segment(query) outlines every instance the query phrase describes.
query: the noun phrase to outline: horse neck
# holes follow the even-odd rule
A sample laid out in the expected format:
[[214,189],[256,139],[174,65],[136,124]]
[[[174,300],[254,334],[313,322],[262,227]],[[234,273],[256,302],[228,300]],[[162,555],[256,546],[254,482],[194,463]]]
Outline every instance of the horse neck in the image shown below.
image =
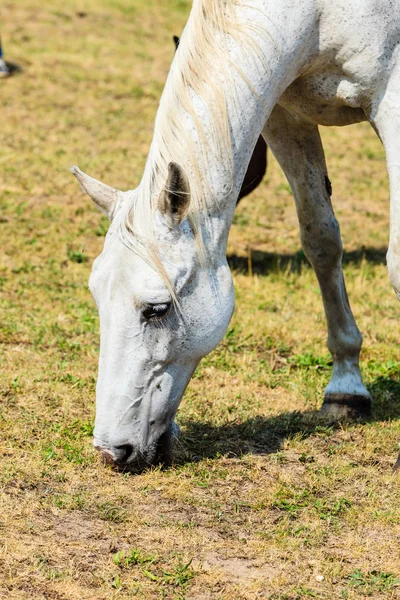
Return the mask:
[[[154,138],[145,173],[153,184],[153,192],[158,193],[165,180],[165,166],[170,159],[181,164],[188,170],[190,183],[199,186],[195,171],[202,178],[202,190],[191,187],[204,204],[199,208],[209,216],[204,237],[205,244],[211,252],[225,254],[227,239],[238,195],[256,142],[274,106],[285,89],[297,76],[306,63],[314,43],[312,34],[317,16],[315,10],[304,10],[314,5],[314,0],[277,0],[268,3],[263,0],[251,0],[242,6],[239,0],[234,3],[238,28],[245,31],[244,35],[235,37],[222,31],[215,32],[214,47],[214,60],[210,60],[210,48],[204,55],[193,50],[198,42],[196,31],[200,12],[193,10],[173,62],[157,115]],[[193,66],[203,76],[196,80],[184,102],[180,104],[177,94],[185,68],[189,74]],[[167,136],[172,123],[176,125],[170,148],[160,142]],[[224,139],[221,143],[215,132],[225,137],[228,142],[224,153]],[[198,0],[193,6],[212,2],[217,0]],[[209,108],[216,104],[221,108],[221,115]]]

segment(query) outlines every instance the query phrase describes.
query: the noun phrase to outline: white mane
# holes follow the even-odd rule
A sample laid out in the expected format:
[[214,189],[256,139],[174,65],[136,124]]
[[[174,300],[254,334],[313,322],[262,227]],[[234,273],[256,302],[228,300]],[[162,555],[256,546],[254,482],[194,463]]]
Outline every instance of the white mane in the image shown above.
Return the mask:
[[[218,198],[213,198],[206,175],[209,169],[209,159],[218,160],[232,180],[232,145],[227,111],[226,90],[231,84],[233,93],[233,69],[229,58],[228,39],[242,37],[245,29],[237,22],[236,7],[246,5],[245,0],[194,0],[191,14],[171,67],[156,119],[153,141],[142,180],[121,224],[120,235],[125,244],[138,253],[161,275],[169,286],[168,279],[157,250],[154,232],[154,213],[167,180],[168,165],[172,160],[182,166],[190,180],[191,198],[188,218],[197,243],[200,260],[205,261],[201,227],[206,220],[206,203],[217,202]],[[212,127],[205,129],[196,112],[194,98],[200,99],[207,110]],[[209,75],[218,72],[218,82]],[[188,131],[187,123],[190,122],[192,131]],[[223,193],[230,194],[229,189]]]

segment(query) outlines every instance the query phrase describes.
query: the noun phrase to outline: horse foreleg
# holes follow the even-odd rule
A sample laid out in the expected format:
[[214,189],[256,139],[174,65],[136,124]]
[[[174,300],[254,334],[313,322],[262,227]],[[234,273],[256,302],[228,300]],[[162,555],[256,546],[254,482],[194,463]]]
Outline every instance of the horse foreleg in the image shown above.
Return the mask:
[[274,110],[264,130],[264,137],[281,166],[291,186],[295,199],[300,226],[301,240],[305,254],[313,267],[318,279],[322,295],[328,327],[328,347],[333,357],[333,371],[331,379],[326,389],[322,411],[336,418],[356,418],[369,416],[371,408],[371,398],[363,383],[359,366],[359,355],[362,342],[362,337],[357,327],[349,304],[342,271],[342,246],[339,226],[334,214],[330,198],[331,186],[328,177],[323,149],[317,126],[301,120],[278,105]]

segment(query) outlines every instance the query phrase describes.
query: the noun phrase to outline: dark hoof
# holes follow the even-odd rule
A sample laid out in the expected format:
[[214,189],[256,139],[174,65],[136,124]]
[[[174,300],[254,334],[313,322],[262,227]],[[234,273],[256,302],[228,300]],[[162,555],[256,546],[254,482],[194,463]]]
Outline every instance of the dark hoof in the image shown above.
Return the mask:
[[369,396],[365,396],[346,394],[326,394],[325,396],[323,405],[321,409],[321,414],[334,418],[335,420],[346,419],[352,420],[367,419],[371,416],[371,399]]

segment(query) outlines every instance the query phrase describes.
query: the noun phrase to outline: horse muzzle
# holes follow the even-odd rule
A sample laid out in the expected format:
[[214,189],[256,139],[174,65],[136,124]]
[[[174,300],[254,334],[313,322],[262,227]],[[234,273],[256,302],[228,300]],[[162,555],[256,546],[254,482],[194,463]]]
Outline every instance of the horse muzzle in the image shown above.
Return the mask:
[[179,428],[176,424],[172,422],[166,431],[160,437],[158,441],[143,449],[138,449],[131,443],[124,441],[108,445],[104,445],[94,440],[94,446],[101,454],[103,462],[123,472],[141,473],[155,465],[170,466],[172,463],[174,446],[179,434]]

